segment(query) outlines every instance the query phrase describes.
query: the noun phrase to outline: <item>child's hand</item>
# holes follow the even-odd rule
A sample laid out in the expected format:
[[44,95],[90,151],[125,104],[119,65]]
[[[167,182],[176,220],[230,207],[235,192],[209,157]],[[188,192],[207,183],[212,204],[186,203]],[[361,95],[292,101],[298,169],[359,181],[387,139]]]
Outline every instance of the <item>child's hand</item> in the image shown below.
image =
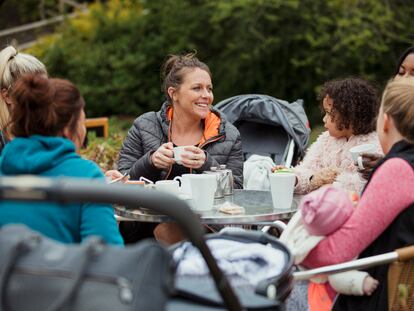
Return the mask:
[[310,181],[310,184],[311,190],[315,190],[326,184],[332,184],[335,180],[337,176],[340,172],[337,168],[329,167],[320,170],[315,173],[312,177]]
[[[273,173],[280,170],[288,170],[293,172],[292,170],[283,165],[277,165],[275,166],[270,170],[273,172]],[[297,185],[298,181],[297,175],[295,178],[295,186]]]
[[349,193],[349,197],[352,202],[354,206],[358,204],[359,200],[359,196],[357,192],[353,191],[350,191]]
[[375,279],[368,275],[369,276],[366,276],[363,282],[363,290],[364,294],[370,296],[377,288],[379,283],[378,280]]
[[273,172],[274,172],[281,169],[286,169],[288,168],[282,165],[277,165],[275,166],[271,169],[272,171]]

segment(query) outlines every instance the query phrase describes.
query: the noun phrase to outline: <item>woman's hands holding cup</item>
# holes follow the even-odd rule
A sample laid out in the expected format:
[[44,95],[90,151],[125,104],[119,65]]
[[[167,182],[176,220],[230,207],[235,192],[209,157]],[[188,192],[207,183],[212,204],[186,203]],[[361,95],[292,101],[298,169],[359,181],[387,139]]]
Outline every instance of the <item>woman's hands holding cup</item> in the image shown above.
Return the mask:
[[187,152],[182,152],[181,159],[182,165],[189,168],[196,169],[201,168],[204,164],[206,160],[206,156],[204,151],[201,149],[195,146],[188,146],[183,149]]
[[[152,163],[156,168],[161,169],[165,169],[169,168],[172,164],[176,163],[176,159],[174,159],[174,152],[173,143],[169,142],[162,145],[152,154],[151,159]],[[203,166],[205,162],[206,158],[205,152],[201,149],[195,146],[185,146],[184,151],[180,155],[180,160],[182,165],[189,168],[197,169]]]
[[[358,157],[362,159],[358,161],[358,165],[358,170],[361,175],[364,179],[368,180],[369,177],[373,169],[377,164],[383,157],[383,155],[371,153],[363,153]],[[361,165],[359,165],[359,164],[363,164]]]
[[163,144],[151,155],[151,159],[152,163],[156,168],[161,169],[166,169],[170,167],[171,165],[175,163],[173,149],[173,144],[170,142]]

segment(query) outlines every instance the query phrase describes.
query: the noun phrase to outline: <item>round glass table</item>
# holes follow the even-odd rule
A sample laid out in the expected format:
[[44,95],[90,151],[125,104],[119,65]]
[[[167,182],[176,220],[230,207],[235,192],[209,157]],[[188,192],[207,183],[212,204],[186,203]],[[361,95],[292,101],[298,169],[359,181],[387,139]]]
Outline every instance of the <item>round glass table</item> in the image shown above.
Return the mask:
[[[290,219],[297,209],[302,196],[296,194],[293,198],[292,204],[284,209],[274,209],[270,191],[244,190],[234,190],[234,194],[220,199],[215,199],[213,210],[200,212],[201,211],[193,211],[200,215],[201,222],[205,224],[219,224],[228,225],[232,224],[253,225],[265,225],[270,224],[274,221],[279,220],[286,220]],[[148,210],[137,208],[128,209],[122,206],[115,206],[115,210],[118,220],[127,221],[158,222],[167,222],[172,220],[168,216],[155,214]],[[235,215],[226,214],[219,211],[220,206],[227,202],[229,202],[244,208],[244,213]]]

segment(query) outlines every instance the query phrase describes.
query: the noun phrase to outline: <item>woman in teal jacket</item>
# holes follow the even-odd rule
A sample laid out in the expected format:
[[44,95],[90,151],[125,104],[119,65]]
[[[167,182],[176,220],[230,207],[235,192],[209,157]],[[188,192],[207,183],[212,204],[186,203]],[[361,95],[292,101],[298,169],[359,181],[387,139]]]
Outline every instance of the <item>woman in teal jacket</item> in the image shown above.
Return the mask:
[[[79,92],[70,81],[58,79],[50,79],[40,75],[25,75],[16,82],[12,91],[13,105],[10,130],[14,138],[4,149],[0,161],[0,174],[5,175],[18,175],[29,174],[47,177],[59,177],[90,178],[104,180],[103,174],[95,163],[81,158],[77,152],[82,145],[86,134],[85,123],[84,102]],[[0,202],[0,226],[11,223],[22,223],[56,240],[67,243],[77,243],[91,235],[98,235],[110,244],[123,244],[117,225],[112,207],[105,204],[64,204],[37,202],[30,203],[10,202]]]

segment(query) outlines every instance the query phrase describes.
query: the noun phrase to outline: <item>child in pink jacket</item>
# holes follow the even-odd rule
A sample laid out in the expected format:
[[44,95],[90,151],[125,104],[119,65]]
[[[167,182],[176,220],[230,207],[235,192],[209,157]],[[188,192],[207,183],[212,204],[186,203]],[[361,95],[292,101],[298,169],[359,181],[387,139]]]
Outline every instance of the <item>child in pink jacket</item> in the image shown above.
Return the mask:
[[349,149],[357,145],[370,143],[375,145],[378,153],[382,152],[375,129],[376,120],[379,108],[379,99],[376,89],[365,80],[358,78],[346,78],[328,82],[324,84],[318,97],[321,101],[325,114],[323,121],[326,129],[309,148],[303,161],[293,169],[297,177],[295,193],[305,194],[326,184],[334,184],[342,188],[351,191],[361,192],[365,182],[358,172],[350,154]]

